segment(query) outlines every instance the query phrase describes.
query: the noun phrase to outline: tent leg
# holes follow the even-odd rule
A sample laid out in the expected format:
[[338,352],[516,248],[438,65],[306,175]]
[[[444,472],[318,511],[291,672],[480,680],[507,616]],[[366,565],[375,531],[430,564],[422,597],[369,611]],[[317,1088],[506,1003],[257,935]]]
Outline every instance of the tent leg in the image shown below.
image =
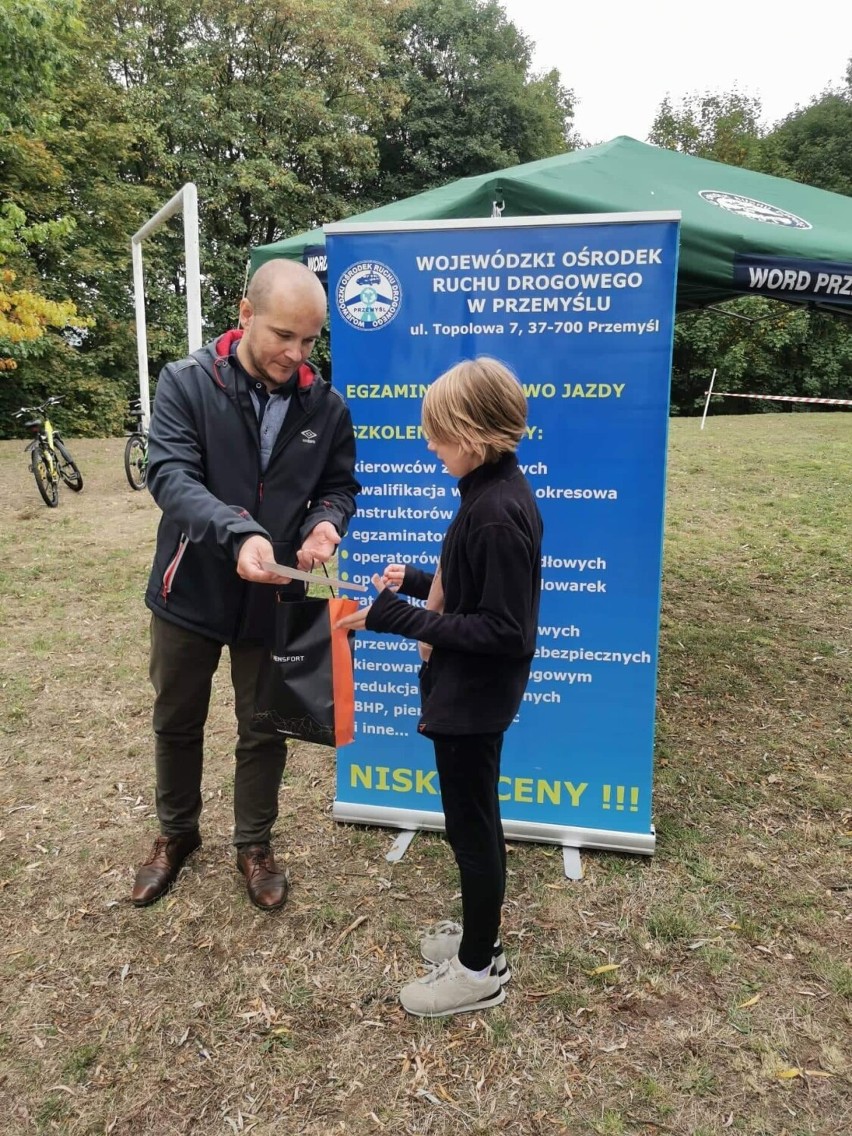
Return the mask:
[[712,373],[710,386],[707,395],[700,428],[703,431],[709,407],[710,401],[713,391],[713,387],[716,375],[716,369],[715,367]]

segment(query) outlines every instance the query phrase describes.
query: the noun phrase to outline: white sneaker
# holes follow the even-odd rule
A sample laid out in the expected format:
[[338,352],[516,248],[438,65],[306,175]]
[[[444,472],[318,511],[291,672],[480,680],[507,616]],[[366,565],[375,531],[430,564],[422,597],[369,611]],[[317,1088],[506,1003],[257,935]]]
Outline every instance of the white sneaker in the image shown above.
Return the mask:
[[497,1006],[505,1000],[506,994],[493,966],[484,978],[473,976],[459,961],[457,956],[444,961],[427,975],[403,987],[400,993],[400,1000],[405,1010],[412,1015],[432,1018],[446,1016],[458,1013],[479,1011]]
[[[462,926],[454,921],[442,920],[429,929],[421,939],[420,945],[421,955],[426,961],[437,964],[456,956],[460,947],[463,930]],[[502,986],[507,984],[512,976],[503,948],[498,942],[495,946],[493,963]]]

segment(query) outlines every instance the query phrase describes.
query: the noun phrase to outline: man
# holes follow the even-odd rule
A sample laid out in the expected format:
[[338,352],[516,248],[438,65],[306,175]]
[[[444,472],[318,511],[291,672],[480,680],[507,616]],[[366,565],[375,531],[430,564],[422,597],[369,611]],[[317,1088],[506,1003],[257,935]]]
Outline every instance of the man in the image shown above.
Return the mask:
[[355,509],[355,443],[350,414],[342,399],[307,361],[327,314],[325,292],[315,275],[298,263],[278,259],[258,269],[239,308],[241,331],[231,331],[181,361],[166,366],[160,375],[150,430],[148,487],[163,512],[145,601],[152,612],[150,674],[155,693],[153,718],[157,782],[156,803],[160,832],[146,861],[138,868],[131,896],[133,904],[144,907],[168,892],[187,856],[199,847],[204,726],[208,712],[212,681],[224,644],[228,645],[238,727],[234,796],[236,858],[252,902],[267,912],[282,907],[287,897],[287,879],[276,866],[270,840],[287,753],[284,739],[251,730],[255,683],[273,621],[276,596],[299,599],[304,587],[269,572],[263,564],[274,561],[306,570],[331,558]]

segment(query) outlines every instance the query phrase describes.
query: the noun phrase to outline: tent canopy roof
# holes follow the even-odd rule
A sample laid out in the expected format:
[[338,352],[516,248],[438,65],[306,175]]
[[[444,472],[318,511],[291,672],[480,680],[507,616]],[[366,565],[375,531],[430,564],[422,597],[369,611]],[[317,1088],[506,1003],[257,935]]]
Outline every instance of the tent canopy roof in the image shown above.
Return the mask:
[[[345,219],[354,222],[435,220],[492,216],[494,202],[503,203],[502,217],[673,210],[682,212],[677,302],[681,310],[729,299],[738,294],[766,294],[794,302],[816,302],[827,309],[850,311],[852,296],[842,295],[843,284],[825,284],[817,295],[789,274],[779,289],[746,284],[748,270],[739,258],[765,266],[800,271],[810,267],[813,287],[820,268],[841,264],[852,274],[852,199],[796,182],[663,149],[622,136],[601,145],[465,179]],[[324,245],[324,233],[321,228],[251,250],[251,270],[278,256],[302,260],[306,249]]]

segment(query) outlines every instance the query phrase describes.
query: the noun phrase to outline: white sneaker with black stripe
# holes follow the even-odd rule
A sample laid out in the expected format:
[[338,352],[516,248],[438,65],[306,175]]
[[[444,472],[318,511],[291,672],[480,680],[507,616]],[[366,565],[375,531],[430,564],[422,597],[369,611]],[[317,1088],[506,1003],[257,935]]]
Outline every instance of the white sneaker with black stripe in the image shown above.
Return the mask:
[[[421,939],[420,944],[421,955],[426,961],[437,964],[457,956],[462,939],[463,929],[461,925],[451,920],[442,920],[429,929]],[[494,945],[493,963],[501,983],[504,987],[512,977],[500,940]]]
[[433,1018],[447,1016],[458,1013],[482,1011],[497,1006],[505,1000],[506,994],[493,966],[484,977],[479,978],[462,965],[457,956],[442,962],[427,975],[403,987],[400,993],[400,1000],[404,1009],[412,1015]]

